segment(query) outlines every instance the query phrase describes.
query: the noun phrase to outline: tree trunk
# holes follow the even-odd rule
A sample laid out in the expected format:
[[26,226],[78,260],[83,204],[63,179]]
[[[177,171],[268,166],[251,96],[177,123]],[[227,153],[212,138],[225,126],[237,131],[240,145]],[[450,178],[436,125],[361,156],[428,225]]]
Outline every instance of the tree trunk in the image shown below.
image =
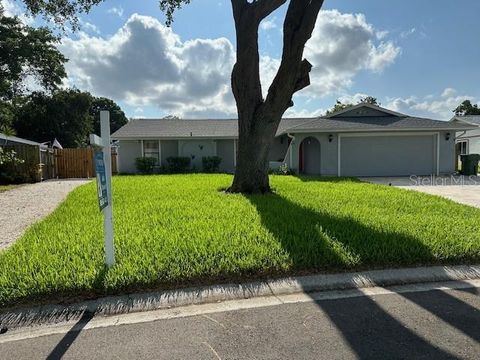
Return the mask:
[[290,0],[283,28],[284,36],[282,60],[278,71],[268,91],[267,98],[263,99],[259,70],[258,29],[261,21],[271,13],[286,2],[286,0],[258,0],[251,2],[244,0],[231,0],[236,29],[237,51],[237,61],[232,72],[232,90],[236,101],[239,125],[239,138],[236,169],[233,182],[228,191],[238,193],[270,193],[268,173],[268,155],[283,114],[293,104],[292,97],[295,92],[309,85],[310,63],[302,57],[306,42],[311,36],[323,0]]
[[268,173],[268,157],[273,137],[274,138],[276,127],[267,123],[262,126],[263,120],[253,118],[249,121],[239,119],[239,123],[253,123],[261,126],[255,126],[249,130],[247,127],[239,127],[239,140],[238,145],[236,169],[233,183],[229,189],[229,192],[252,193],[270,193],[270,189]]

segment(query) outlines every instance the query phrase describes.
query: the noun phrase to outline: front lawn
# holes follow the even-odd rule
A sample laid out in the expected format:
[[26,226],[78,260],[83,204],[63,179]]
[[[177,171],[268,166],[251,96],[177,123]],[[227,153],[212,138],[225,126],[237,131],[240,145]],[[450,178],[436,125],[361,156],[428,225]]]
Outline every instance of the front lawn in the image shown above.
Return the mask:
[[16,244],[0,254],[0,305],[11,305],[19,302],[57,299],[61,296],[91,296],[141,290],[286,274],[442,263],[476,263],[480,261],[480,210],[425,194],[388,187],[363,183],[348,179],[312,179],[287,176],[271,177],[276,195],[250,196],[226,194],[218,190],[229,186],[231,175],[168,175],[162,176],[123,176],[114,178],[114,199],[116,266],[106,271],[103,265],[103,236],[102,217],[97,207],[95,183],[90,183],[75,189],[52,215],[30,228]]

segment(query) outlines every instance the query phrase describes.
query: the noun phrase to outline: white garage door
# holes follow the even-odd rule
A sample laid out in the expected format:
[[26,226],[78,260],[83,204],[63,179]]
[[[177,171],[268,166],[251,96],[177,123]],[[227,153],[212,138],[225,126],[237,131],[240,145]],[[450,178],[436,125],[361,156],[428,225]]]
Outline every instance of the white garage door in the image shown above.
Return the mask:
[[369,136],[354,136],[342,135],[340,142],[340,176],[399,176],[422,175],[430,175],[436,173],[436,135]]

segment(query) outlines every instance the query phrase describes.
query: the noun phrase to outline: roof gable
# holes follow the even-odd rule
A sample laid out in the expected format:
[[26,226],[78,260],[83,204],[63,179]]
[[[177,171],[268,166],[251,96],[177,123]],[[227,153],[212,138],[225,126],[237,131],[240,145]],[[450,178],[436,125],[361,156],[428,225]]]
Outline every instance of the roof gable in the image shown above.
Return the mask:
[[399,113],[374,105],[366,103],[362,103],[334,113],[325,117],[328,118],[335,118],[346,117],[350,118],[359,117],[393,117],[391,116],[400,117],[405,117],[406,115]]

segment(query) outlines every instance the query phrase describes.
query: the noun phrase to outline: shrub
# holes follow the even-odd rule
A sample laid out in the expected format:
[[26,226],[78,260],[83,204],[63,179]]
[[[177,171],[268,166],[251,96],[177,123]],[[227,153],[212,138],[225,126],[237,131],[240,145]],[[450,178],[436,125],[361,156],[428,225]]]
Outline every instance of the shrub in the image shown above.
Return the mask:
[[271,174],[280,175],[294,175],[295,173],[294,171],[290,169],[286,163],[284,163],[277,168],[273,170],[270,171]]
[[38,169],[35,165],[25,164],[23,171],[18,167],[26,162],[17,156],[16,150],[11,149],[5,149],[2,147],[0,147],[0,183],[5,184],[18,183],[22,183],[26,182],[35,181],[35,176]]
[[144,174],[151,174],[154,172],[154,168],[156,164],[156,159],[151,157],[137,157],[135,161],[136,168],[139,173]]
[[203,157],[202,159],[203,171],[207,173],[211,173],[218,172],[220,163],[222,159],[220,157],[216,156],[209,156],[207,157]]
[[183,173],[188,172],[190,168],[191,160],[189,157],[169,157],[166,159],[167,163],[167,171],[171,173]]

